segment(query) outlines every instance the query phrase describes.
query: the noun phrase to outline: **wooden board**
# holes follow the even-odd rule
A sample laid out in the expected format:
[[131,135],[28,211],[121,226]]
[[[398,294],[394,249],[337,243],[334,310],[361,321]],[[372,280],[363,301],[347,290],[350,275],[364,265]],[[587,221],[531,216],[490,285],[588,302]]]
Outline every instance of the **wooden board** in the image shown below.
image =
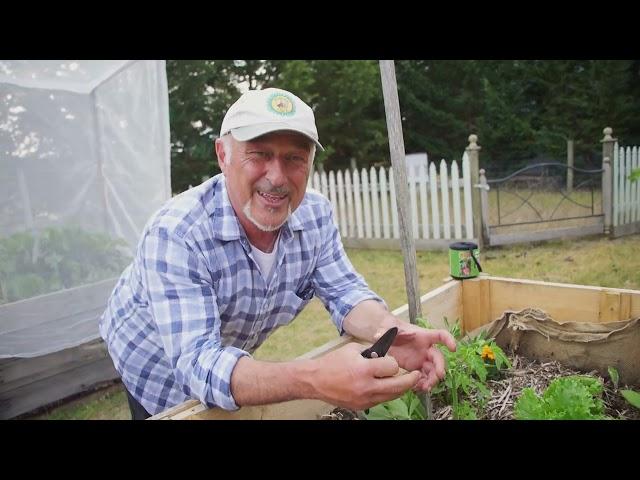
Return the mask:
[[0,393],[16,389],[21,386],[41,380],[78,367],[108,357],[106,346],[103,341],[99,339],[76,347],[67,349],[47,355],[30,358],[13,358],[0,360]]
[[[317,400],[296,400],[269,405],[242,407],[241,420],[279,420],[318,419],[323,415],[330,412],[334,407],[327,403]],[[192,405],[188,409],[175,413],[171,419],[176,420],[182,419],[195,420],[237,420],[239,411],[233,412],[227,411],[220,409],[208,409],[198,402],[197,405]],[[169,419],[167,417],[154,419]]]
[[550,240],[553,239],[567,239],[602,234],[604,231],[604,221],[603,217],[594,217],[594,225],[579,227],[557,228],[538,231],[522,232],[503,234],[494,233],[496,229],[495,227],[490,227],[490,245],[493,246],[507,245],[517,243],[525,243]]
[[613,227],[612,237],[615,238],[621,237],[627,235],[635,234],[640,233],[640,222],[636,222],[627,224],[623,225],[620,225]]
[[119,378],[110,358],[104,358],[93,362],[84,364],[76,368],[46,378],[42,380],[24,385],[12,390],[0,393],[0,419],[9,419],[67,397],[85,391],[98,384]]
[[423,315],[432,327],[437,328],[446,328],[445,319],[452,325],[458,319],[463,323],[462,281],[457,280],[453,280],[421,297]]
[[469,332],[479,327],[488,323],[492,320],[491,313],[491,282],[490,277],[479,277],[474,279],[462,280],[462,292],[463,332]]
[[[499,317],[507,310],[518,310],[529,307],[536,307],[543,310],[559,322],[569,321],[588,322],[597,322],[623,320],[640,316],[640,292],[633,290],[545,282],[495,277],[491,277],[490,300],[490,321]],[[606,310],[601,313],[601,307]]]

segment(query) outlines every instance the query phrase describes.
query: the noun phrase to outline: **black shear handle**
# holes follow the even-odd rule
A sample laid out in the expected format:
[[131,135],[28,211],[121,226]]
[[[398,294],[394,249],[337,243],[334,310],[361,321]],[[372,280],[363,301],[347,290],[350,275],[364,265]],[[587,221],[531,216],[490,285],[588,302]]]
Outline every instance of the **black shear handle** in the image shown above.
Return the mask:
[[[364,350],[361,355],[366,358],[379,358],[385,356],[392,344],[398,332],[398,327],[393,327],[383,334],[371,347]],[[375,353],[375,355],[371,354]]]

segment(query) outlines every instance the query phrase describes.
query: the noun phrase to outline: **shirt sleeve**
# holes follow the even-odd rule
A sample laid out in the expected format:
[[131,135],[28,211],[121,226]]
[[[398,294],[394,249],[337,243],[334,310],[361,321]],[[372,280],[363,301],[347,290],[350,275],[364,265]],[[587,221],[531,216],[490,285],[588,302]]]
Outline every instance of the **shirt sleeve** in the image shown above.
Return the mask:
[[163,347],[171,363],[177,381],[186,395],[199,400],[209,408],[217,406],[226,410],[235,410],[239,408],[231,393],[231,374],[238,360],[249,353],[238,348],[221,346],[220,318],[211,276],[200,255],[195,253],[183,238],[163,227],[154,227],[147,233],[141,246],[142,269],[147,288],[149,305],[156,323]]
[[384,300],[371,290],[363,278],[355,269],[346,254],[337,227],[333,221],[330,204],[326,201],[328,210],[321,220],[322,224],[322,249],[312,279],[316,293],[331,315],[332,320],[341,335],[345,333],[343,327],[344,318],[357,304],[365,300],[372,299],[381,303],[388,308]]

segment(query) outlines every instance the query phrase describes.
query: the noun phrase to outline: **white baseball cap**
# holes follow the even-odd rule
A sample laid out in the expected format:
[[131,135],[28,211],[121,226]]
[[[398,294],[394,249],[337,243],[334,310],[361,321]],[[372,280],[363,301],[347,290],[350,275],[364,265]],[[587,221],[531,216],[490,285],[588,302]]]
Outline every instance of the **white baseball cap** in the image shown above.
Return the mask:
[[274,131],[288,130],[298,132],[309,138],[322,150],[324,149],[318,140],[318,135],[313,110],[297,96],[285,90],[273,88],[268,88],[261,90],[250,90],[243,94],[228,110],[221,125],[220,136],[230,133],[237,141],[247,141]]

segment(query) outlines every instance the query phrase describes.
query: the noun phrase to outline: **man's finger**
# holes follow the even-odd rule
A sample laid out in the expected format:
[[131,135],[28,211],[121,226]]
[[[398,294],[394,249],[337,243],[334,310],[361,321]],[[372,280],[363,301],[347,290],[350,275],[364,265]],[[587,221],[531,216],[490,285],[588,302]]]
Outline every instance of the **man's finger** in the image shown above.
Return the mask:
[[386,357],[368,359],[367,361],[370,365],[371,371],[374,376],[378,378],[389,377],[393,376],[397,374],[399,370],[399,366],[396,360],[391,356],[384,356]]
[[427,357],[431,360],[432,364],[432,368],[435,372],[437,378],[442,379],[445,377],[445,362],[443,354],[437,348],[431,347],[427,353]]
[[416,385],[413,389],[413,391],[417,393],[420,392],[424,392],[431,389],[429,388],[428,387],[428,381],[425,379],[421,379]]
[[440,343],[445,345],[452,352],[456,351],[456,343],[455,339],[451,333],[446,330],[442,329],[440,330],[434,330],[428,331],[432,334],[433,343]]
[[420,372],[417,371],[407,372],[407,373],[390,377],[378,379],[378,387],[377,389],[378,393],[373,395],[373,399],[379,403],[397,398],[407,391],[415,387],[419,381],[420,377]]

